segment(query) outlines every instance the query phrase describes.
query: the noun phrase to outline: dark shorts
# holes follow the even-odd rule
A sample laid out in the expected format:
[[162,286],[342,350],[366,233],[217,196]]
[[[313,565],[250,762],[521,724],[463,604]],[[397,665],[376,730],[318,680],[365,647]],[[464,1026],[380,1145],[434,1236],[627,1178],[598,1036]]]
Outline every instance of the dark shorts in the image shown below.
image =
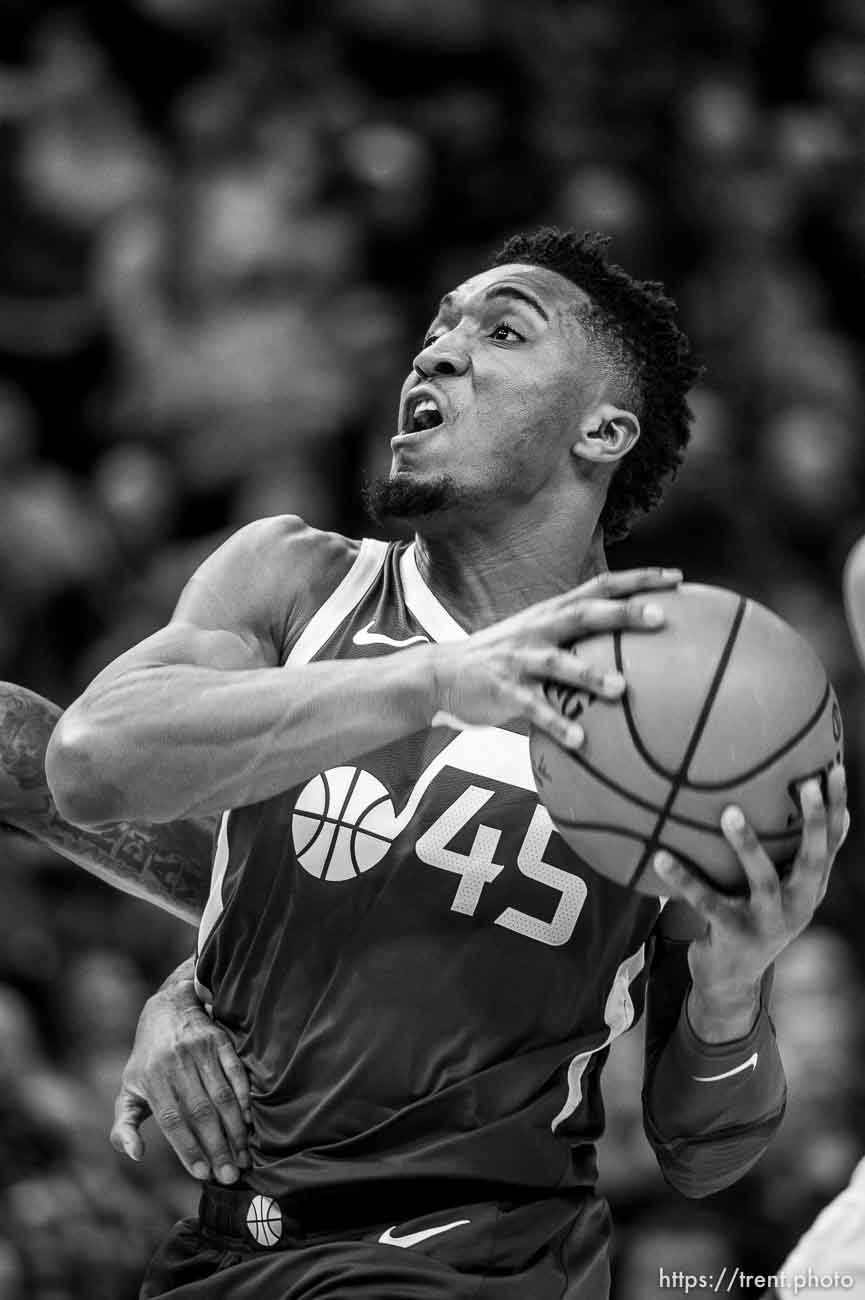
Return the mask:
[[[609,1288],[607,1253],[609,1218],[606,1202],[586,1193],[525,1200],[472,1200],[417,1214],[410,1195],[399,1210],[359,1228],[328,1229],[292,1218],[282,1206],[247,1191],[208,1186],[203,1194],[198,1218],[179,1222],[152,1260],[139,1300],[167,1297],[176,1300],[426,1300],[607,1300]],[[355,1192],[355,1220],[369,1207],[363,1192]]]

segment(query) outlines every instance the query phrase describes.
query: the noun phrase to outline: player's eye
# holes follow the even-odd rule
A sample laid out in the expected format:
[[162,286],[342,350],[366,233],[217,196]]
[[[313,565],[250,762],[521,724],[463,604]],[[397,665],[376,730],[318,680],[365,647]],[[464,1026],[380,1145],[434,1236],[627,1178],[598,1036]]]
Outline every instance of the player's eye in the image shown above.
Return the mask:
[[506,321],[498,322],[490,333],[490,337],[498,341],[508,341],[514,339],[521,341],[525,341],[525,336],[522,334]]
[[430,333],[423,338],[422,348],[427,348],[436,342],[440,335],[432,333]]

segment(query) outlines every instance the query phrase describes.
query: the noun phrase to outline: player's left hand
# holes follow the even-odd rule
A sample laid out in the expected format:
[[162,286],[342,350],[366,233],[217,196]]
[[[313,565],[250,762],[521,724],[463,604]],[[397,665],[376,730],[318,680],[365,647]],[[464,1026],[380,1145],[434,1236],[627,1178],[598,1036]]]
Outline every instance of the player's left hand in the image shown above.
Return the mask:
[[793,865],[784,879],[780,879],[776,868],[738,807],[725,808],[721,823],[723,833],[737,855],[747,878],[749,892],[741,896],[724,895],[665,853],[656,854],[653,865],[672,893],[688,903],[707,924],[704,934],[691,942],[688,956],[694,989],[730,1004],[758,986],[763,975],[781,952],[807,927],[824,896],[833,862],[849,830],[850,818],[846,806],[846,777],[840,763],[829,773],[826,803],[818,779],[807,780],[799,791],[804,824],[800,846]]

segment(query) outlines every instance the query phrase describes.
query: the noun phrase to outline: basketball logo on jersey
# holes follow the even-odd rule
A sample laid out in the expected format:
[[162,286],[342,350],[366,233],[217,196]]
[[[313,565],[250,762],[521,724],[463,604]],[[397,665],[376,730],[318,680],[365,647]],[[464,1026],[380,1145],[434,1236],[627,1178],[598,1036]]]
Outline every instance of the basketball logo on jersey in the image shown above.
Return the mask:
[[252,1197],[246,1217],[246,1225],[253,1239],[261,1246],[274,1247],[281,1238],[283,1228],[281,1211],[276,1201],[267,1196],[258,1194]]
[[398,830],[394,807],[387,789],[374,775],[360,768],[342,765],[317,774],[301,791],[295,804],[292,819],[292,835],[295,855],[299,864],[310,874],[319,879],[331,881],[352,879],[376,866],[386,854]]

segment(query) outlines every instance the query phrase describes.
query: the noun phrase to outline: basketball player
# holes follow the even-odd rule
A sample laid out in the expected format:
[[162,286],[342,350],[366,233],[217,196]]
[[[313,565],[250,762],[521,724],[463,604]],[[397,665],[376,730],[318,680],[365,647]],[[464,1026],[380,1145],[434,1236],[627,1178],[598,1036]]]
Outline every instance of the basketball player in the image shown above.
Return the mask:
[[[562,844],[534,793],[525,734],[530,722],[575,748],[583,735],[546,700],[549,680],[615,699],[623,682],[597,679],[568,645],[602,628],[658,626],[647,591],[679,580],[676,571],[607,574],[603,544],[654,502],[688,439],[687,391],[696,374],[668,299],[605,262],[594,242],[546,231],[510,241],[494,264],[444,298],[403,389],[390,477],[368,493],[374,515],[415,525],[414,544],[351,542],[281,517],[246,527],[207,560],[185,589],[171,624],[109,666],[62,718],[47,749],[47,778],[62,817],[86,825],[222,814],[210,896],[199,930],[195,990],[230,1037],[252,1080],[252,1168],[242,1186],[206,1184],[198,1220],[180,1224],[153,1261],[141,1296],[262,1298],[597,1298],[608,1295],[608,1209],[595,1193],[595,1143],[604,1123],[598,1082],[608,1043],[641,1013],[653,944],[645,1098],[646,1128],[667,1178],[688,1195],[703,1195],[731,1183],[758,1159],[783,1113],[785,1086],[766,1003],[772,960],[813,915],[845,828],[843,772],[833,773],[826,806],[816,780],[802,786],[802,847],[785,884],[734,809],[723,823],[751,884],[750,898],[732,903],[673,863],[656,865],[708,923],[692,942],[667,941],[658,927],[659,903],[591,875]],[[160,1072],[159,1039],[183,1039],[184,1011],[176,989],[136,1040],[142,1096]],[[183,1069],[175,1069],[175,1108],[162,1105],[159,1120],[182,1149],[216,1084],[201,1077],[190,1113],[183,1113]]]

